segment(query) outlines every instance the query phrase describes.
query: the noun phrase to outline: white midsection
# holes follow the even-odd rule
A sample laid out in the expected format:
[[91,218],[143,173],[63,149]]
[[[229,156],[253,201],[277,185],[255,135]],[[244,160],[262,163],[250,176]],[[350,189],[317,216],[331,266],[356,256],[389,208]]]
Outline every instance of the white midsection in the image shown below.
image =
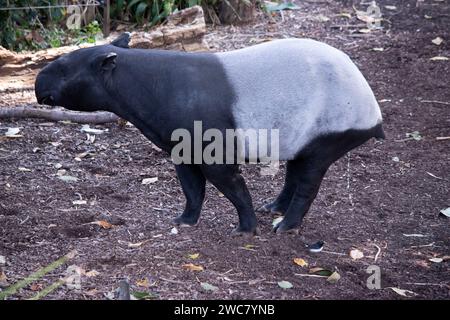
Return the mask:
[[279,129],[279,152],[280,160],[292,159],[305,146],[315,138],[324,134],[344,131],[350,129],[369,129],[381,122],[381,112],[371,89],[358,69],[344,53],[325,44],[310,40],[289,39],[291,40],[279,40],[240,50],[217,54],[225,70],[227,76],[235,92],[236,99],[232,112],[238,129]]

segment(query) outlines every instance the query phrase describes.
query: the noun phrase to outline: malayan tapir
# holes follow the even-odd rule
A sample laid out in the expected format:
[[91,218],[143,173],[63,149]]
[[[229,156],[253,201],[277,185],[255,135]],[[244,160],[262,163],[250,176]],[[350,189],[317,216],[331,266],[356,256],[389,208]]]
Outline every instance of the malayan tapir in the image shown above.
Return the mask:
[[[284,215],[284,219],[273,228],[277,233],[298,227],[316,196],[322,180],[330,165],[349,151],[373,137],[384,138],[380,108],[371,89],[360,71],[345,53],[326,44],[308,39],[293,39],[277,40],[225,53],[192,53],[158,50],[131,49],[128,45],[130,37],[126,32],[110,44],[80,49],[63,56],[48,65],[38,75],[34,86],[38,103],[60,106],[77,111],[110,111],[134,124],[146,137],[163,150],[170,152],[177,143],[170,138],[175,129],[183,128],[192,132],[194,121],[201,121],[203,130],[214,128],[218,130],[260,128],[279,130],[279,159],[287,160],[284,187],[276,199],[260,208],[262,212],[277,212]],[[184,212],[173,220],[178,224],[195,225],[198,221],[205,194],[205,186],[207,179],[233,203],[239,215],[239,223],[234,233],[254,233],[257,229],[257,220],[251,197],[237,163],[211,163],[177,163],[176,172],[186,198]]]

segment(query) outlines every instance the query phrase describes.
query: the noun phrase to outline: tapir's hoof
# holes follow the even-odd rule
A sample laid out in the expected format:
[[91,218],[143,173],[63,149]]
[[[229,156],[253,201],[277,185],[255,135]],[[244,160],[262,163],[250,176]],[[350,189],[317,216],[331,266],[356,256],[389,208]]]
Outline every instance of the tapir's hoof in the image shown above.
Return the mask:
[[182,226],[195,226],[197,223],[198,221],[199,220],[191,217],[180,215],[179,216],[175,218],[172,220],[174,224]]
[[268,204],[266,204],[258,208],[256,211],[263,213],[275,215],[283,215],[284,213],[272,203]]
[[273,231],[278,234],[284,233],[295,234],[297,235],[299,232],[300,231],[296,228],[300,225],[298,224],[291,224],[285,223],[285,221],[284,220],[279,223],[273,228]]
[[262,234],[261,233],[260,231],[257,227],[252,230],[242,228],[239,226],[233,230],[231,234],[232,237],[249,237]]

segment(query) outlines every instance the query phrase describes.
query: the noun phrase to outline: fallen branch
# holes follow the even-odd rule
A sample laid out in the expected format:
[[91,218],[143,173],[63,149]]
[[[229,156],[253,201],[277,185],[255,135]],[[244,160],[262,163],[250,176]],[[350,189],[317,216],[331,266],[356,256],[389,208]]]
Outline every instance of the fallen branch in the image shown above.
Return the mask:
[[418,283],[412,282],[407,282],[405,283],[410,285],[425,286],[438,286],[442,287],[444,286],[448,286],[448,284],[444,283],[422,283],[416,282]]
[[419,102],[424,103],[430,103],[439,104],[450,105],[450,102],[441,101],[433,100],[422,100]]
[[374,263],[376,263],[379,256],[381,252],[381,249],[378,245],[374,244],[373,245],[377,248],[377,252],[374,258]]
[[17,119],[28,118],[38,118],[53,121],[70,121],[75,123],[90,124],[100,124],[114,122],[118,121],[120,118],[114,114],[109,112],[84,112],[68,111],[60,109],[51,109],[51,110],[29,107],[5,107],[0,109],[0,119],[9,119],[13,118]]
[[302,274],[294,273],[295,276],[306,277],[322,278],[328,278],[328,276],[324,276],[311,274]]

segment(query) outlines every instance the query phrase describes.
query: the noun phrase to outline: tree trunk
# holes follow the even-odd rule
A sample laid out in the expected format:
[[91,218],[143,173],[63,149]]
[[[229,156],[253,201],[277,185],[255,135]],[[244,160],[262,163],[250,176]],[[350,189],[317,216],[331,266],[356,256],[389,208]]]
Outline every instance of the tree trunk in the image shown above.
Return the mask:
[[229,24],[233,24],[246,23],[250,22],[254,20],[255,14],[256,0],[222,0],[219,6],[219,18],[222,23]]

